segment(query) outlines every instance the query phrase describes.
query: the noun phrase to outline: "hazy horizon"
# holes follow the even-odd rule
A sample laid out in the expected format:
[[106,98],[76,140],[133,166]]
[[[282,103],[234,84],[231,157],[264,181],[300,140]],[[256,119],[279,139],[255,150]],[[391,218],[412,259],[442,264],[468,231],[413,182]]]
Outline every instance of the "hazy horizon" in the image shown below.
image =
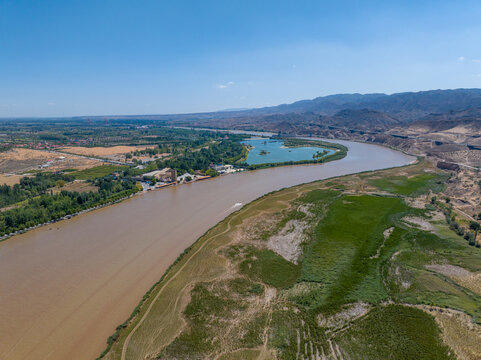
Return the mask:
[[[264,108],[262,107],[254,107],[250,108],[239,108],[221,109],[198,112],[174,113],[147,113],[125,114],[118,113],[116,114],[85,114],[58,116],[25,116],[21,117],[7,116],[0,116],[0,120],[19,119],[51,119],[74,118],[81,117],[79,118],[92,117],[92,118],[99,117],[112,117],[135,116],[158,116],[181,115],[186,115],[193,114],[231,112],[252,110]],[[313,100],[320,97],[326,97],[340,95],[355,95],[353,94],[366,95],[380,94],[387,95],[393,95],[405,93],[415,93],[429,91],[438,91],[461,90],[481,90],[481,88],[453,88],[451,89],[432,89],[391,93],[379,93],[381,92],[363,93],[356,92],[350,93],[343,93],[329,94],[307,99],[297,99],[288,103],[282,103],[264,106],[267,107],[282,105],[288,105],[300,101],[308,100]]]

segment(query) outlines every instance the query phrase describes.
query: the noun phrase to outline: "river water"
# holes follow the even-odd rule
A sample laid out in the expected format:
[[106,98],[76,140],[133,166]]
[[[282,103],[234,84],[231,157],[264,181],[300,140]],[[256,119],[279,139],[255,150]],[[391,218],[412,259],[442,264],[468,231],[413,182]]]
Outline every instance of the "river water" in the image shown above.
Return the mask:
[[314,160],[313,156],[319,153],[323,153],[322,158],[330,154],[334,153],[334,150],[320,147],[305,146],[288,148],[284,146],[284,141],[280,140],[274,140],[262,138],[254,138],[252,139],[245,140],[241,142],[253,147],[249,152],[246,161],[246,163],[250,165],[255,164],[278,163],[293,161]]
[[190,245],[208,229],[237,209],[236,203],[245,204],[269,192],[298,184],[356,172],[399,166],[410,163],[415,158],[380,146],[344,141],[335,141],[349,147],[348,155],[344,159],[320,165],[308,165],[272,168],[224,176],[213,179],[145,193],[123,202],[19,235],[0,243],[0,359],[50,359],[54,360],[95,359],[105,347],[107,337],[112,334],[116,326],[126,319],[144,294],[184,249]]

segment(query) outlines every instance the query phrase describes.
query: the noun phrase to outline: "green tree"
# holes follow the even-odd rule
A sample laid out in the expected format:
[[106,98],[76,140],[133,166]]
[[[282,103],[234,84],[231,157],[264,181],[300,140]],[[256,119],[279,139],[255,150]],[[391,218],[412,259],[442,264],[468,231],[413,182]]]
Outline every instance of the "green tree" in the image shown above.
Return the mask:
[[479,231],[481,226],[480,223],[479,223],[475,221],[471,221],[469,227],[470,229],[474,231],[474,241],[476,241],[478,231]]
[[473,234],[469,232],[466,232],[464,236],[464,239],[468,241],[471,241],[473,238]]

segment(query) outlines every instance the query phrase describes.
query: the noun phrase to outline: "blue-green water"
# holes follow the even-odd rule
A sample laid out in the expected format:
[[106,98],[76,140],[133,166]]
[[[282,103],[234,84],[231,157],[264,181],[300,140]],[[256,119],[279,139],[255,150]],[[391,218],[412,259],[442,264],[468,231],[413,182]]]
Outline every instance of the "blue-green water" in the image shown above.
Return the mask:
[[[309,147],[287,148],[283,147],[284,142],[281,140],[275,140],[262,138],[260,139],[248,139],[241,142],[253,146],[253,148],[249,151],[246,162],[250,165],[254,164],[277,163],[293,161],[313,160],[313,155],[319,152],[328,151],[325,156],[334,153],[334,150],[317,147]],[[261,155],[262,150],[268,153],[267,154]]]

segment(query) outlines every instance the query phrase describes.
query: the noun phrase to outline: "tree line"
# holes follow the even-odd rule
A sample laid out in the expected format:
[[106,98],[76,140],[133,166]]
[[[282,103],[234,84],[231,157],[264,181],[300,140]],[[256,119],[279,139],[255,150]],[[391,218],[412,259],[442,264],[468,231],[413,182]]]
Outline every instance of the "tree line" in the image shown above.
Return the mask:
[[136,192],[140,191],[135,182],[129,179],[119,180],[115,180],[111,178],[96,179],[93,183],[99,188],[98,192],[80,192],[62,190],[60,193],[56,194],[45,193],[29,199],[26,204],[19,207],[6,210],[0,213],[0,236],[29,228],[36,225],[63,218],[67,215],[76,213],[80,211],[119,200]]
[[180,173],[191,172],[198,170],[204,171],[208,171],[211,164],[234,164],[243,158],[243,146],[237,138],[233,139],[229,138],[213,143],[206,147],[196,151],[196,150],[187,149],[176,156],[163,160],[157,160],[157,168],[163,168],[167,167],[175,169]]
[[74,180],[74,177],[70,175],[51,173],[38,173],[31,177],[23,177],[18,184],[11,186],[5,184],[0,186],[0,207],[4,207],[45,193],[49,189],[53,187],[60,181],[65,182],[69,182]]

